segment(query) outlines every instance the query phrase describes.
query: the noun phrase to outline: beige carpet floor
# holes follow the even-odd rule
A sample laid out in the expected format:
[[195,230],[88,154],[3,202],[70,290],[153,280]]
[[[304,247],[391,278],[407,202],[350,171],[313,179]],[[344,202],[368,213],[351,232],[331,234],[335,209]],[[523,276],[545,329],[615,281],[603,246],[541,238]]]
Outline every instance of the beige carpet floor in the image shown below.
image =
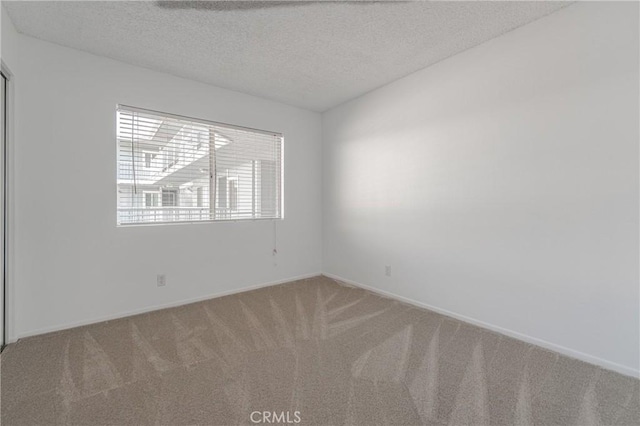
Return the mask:
[[297,412],[302,424],[480,425],[484,424],[551,425],[640,424],[639,381],[437,314],[319,277],[122,319],[24,339],[9,346],[1,356],[1,409],[2,425],[66,424],[207,425],[254,424],[250,419],[264,420],[262,412],[276,413],[276,420],[295,421]]

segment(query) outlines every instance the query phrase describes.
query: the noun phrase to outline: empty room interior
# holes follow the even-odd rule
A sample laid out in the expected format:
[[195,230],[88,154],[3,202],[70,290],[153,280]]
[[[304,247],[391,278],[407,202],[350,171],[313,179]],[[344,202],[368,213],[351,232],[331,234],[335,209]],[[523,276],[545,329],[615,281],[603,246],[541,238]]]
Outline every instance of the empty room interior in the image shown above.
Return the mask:
[[0,180],[0,336],[0,411],[2,425],[533,425],[640,425],[640,2],[629,1],[2,1],[0,11]]

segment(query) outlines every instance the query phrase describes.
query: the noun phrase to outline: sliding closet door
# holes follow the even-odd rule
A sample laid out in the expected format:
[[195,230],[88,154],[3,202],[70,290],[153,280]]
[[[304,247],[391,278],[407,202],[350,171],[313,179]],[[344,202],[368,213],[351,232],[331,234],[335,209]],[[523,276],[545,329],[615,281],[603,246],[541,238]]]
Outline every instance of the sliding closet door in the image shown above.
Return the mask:
[[7,78],[0,71],[0,164],[0,288],[0,323],[1,337],[0,348],[4,348],[7,340],[6,325],[6,281],[5,277],[6,227],[6,163],[7,117]]

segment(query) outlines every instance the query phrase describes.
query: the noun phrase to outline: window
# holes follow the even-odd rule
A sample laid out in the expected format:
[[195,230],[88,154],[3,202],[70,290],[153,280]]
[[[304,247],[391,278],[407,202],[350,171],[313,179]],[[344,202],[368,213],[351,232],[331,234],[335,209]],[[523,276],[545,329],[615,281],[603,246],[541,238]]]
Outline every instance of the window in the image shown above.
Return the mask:
[[144,155],[145,164],[145,168],[149,169],[150,168],[152,167],[152,163],[154,156],[154,154],[150,152],[145,152]]
[[179,205],[178,202],[178,191],[174,189],[164,189],[163,187],[162,192],[162,207],[176,207]]
[[149,208],[150,207],[158,207],[158,193],[156,192],[145,192],[145,207]]
[[238,182],[237,178],[233,179],[228,179],[228,193],[229,201],[228,205],[231,212],[237,211],[238,207]]
[[202,187],[198,187],[196,191],[196,199],[197,207],[203,207],[203,198],[204,192]]
[[283,139],[281,134],[151,111],[120,105],[117,110],[118,174],[117,178],[118,198],[117,220],[119,225],[153,223],[234,220],[274,219],[282,217],[282,165]]

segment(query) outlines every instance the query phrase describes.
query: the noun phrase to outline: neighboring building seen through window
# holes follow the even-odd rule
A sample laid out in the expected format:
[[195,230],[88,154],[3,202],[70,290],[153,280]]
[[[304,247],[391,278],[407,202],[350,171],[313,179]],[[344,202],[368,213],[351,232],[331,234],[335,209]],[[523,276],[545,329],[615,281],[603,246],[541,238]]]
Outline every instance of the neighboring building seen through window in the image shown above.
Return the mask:
[[119,106],[117,111],[118,185],[117,224],[129,224],[282,218],[282,158],[283,140],[280,134],[250,129],[124,106]]

